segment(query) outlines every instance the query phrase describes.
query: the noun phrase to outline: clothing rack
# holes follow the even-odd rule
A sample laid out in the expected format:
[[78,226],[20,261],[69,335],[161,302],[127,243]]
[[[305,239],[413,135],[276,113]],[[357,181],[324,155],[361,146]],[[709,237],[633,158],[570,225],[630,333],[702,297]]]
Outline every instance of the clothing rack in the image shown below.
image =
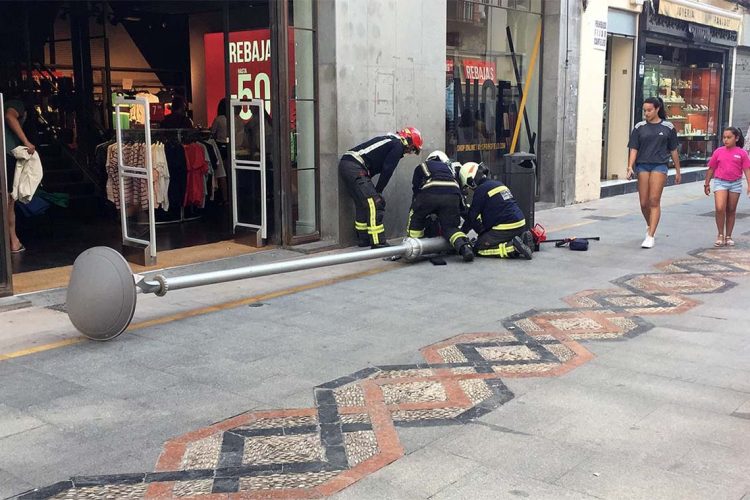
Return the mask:
[[[168,128],[164,129],[158,128],[150,129],[150,135],[153,139],[158,140],[166,135],[170,138],[174,138],[181,143],[185,140],[197,140],[210,138],[210,130],[206,129],[192,128]],[[155,221],[155,225],[163,225],[194,221],[202,219],[203,215],[185,215],[185,207],[181,206],[179,218],[169,220]],[[141,133],[145,134],[145,128],[136,128],[132,129],[128,129],[129,135]]]

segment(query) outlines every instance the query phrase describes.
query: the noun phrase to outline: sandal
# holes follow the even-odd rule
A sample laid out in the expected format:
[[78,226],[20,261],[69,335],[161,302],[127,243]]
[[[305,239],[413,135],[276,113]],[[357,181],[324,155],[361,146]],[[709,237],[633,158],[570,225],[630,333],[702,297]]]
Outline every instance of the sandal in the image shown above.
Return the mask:
[[24,245],[22,244],[19,248],[15,250],[11,250],[11,254],[19,254],[25,251],[26,249]]
[[731,236],[727,236],[725,240],[725,245],[731,247],[735,246],[735,243]]
[[714,247],[720,247],[724,246],[725,242],[724,236],[720,234],[717,237],[716,241],[714,243]]

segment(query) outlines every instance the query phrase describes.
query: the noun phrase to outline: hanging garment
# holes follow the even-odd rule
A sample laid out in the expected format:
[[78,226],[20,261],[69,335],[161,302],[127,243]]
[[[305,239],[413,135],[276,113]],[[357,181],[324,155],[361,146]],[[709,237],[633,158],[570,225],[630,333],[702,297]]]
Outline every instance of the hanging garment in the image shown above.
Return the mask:
[[154,175],[155,206],[167,211],[169,210],[169,197],[168,193],[170,180],[170,174],[164,147],[160,142],[152,146],[152,160]]
[[193,206],[202,206],[205,200],[204,189],[204,176],[208,171],[208,166],[205,157],[204,149],[202,149],[198,143],[184,145],[184,153],[187,169],[187,177],[185,195],[183,205],[184,207]]
[[187,180],[187,165],[185,153],[182,144],[175,142],[170,142],[165,145],[165,152],[170,179],[168,187],[168,203],[171,208],[182,207],[184,202]]
[[11,196],[13,199],[22,203],[29,203],[33,197],[43,177],[42,163],[38,153],[29,154],[25,146],[19,146],[10,151],[16,159],[15,169],[12,192]]

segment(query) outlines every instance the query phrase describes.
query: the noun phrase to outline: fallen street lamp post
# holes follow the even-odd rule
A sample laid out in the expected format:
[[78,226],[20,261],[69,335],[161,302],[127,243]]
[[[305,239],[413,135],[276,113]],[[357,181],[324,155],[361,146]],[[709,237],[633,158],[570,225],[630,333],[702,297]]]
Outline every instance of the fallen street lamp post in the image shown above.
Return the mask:
[[137,293],[151,293],[163,297],[167,292],[192,287],[316,268],[381,258],[402,257],[409,263],[424,255],[447,251],[451,246],[442,238],[428,238],[424,239],[406,238],[401,244],[387,247],[312,257],[169,278],[159,274],[150,279],[137,274],[133,274],[127,261],[116,251],[108,247],[94,247],[83,252],[76,258],[67,291],[66,306],[69,318],[78,331],[91,340],[101,341],[111,340],[123,332],[131,323],[135,310]]

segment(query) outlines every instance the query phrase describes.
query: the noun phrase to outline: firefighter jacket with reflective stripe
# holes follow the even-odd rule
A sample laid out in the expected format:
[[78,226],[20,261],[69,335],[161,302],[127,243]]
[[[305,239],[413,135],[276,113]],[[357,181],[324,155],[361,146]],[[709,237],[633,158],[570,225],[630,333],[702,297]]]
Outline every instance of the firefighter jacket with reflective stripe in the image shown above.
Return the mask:
[[517,229],[524,226],[525,222],[524,215],[513,196],[508,187],[498,181],[486,179],[475,190],[464,230],[474,229],[478,234],[490,229],[503,230]]
[[379,178],[376,186],[376,190],[379,194],[384,190],[396,168],[400,159],[405,155],[404,146],[400,137],[394,134],[382,135],[361,144],[344,153],[343,157],[353,160],[363,166],[367,171],[371,177],[379,174]]
[[412,180],[412,188],[414,195],[423,190],[436,194],[461,194],[459,185],[455,178],[452,167],[441,161],[429,160],[422,163],[415,168]]

